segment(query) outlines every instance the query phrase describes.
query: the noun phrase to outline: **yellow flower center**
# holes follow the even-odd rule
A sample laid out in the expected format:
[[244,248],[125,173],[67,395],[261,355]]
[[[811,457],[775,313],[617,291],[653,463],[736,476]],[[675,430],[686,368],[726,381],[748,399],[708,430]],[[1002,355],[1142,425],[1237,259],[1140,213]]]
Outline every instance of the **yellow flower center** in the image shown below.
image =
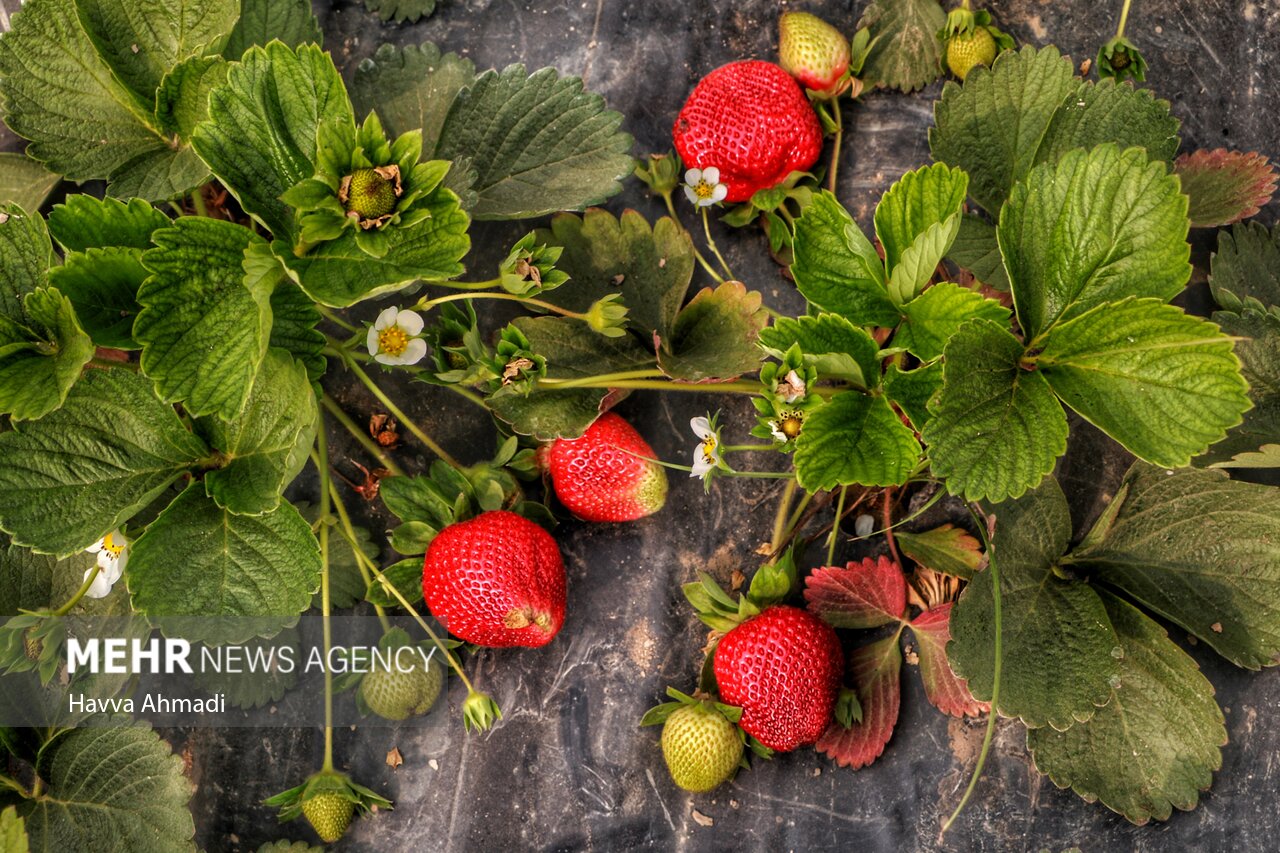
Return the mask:
[[717,440],[715,435],[709,435],[702,440],[702,449],[705,462],[709,464],[715,464],[715,453],[717,446]]
[[804,421],[803,413],[797,410],[783,412],[777,423],[779,432],[786,436],[788,440],[793,440],[798,437],[802,429]]
[[116,541],[114,532],[106,535],[103,539],[102,550],[108,553],[112,559],[118,559],[125,548],[127,543],[122,539]]
[[713,197],[715,186],[704,179],[700,179],[694,187],[694,192],[699,199],[710,199]]
[[378,332],[379,351],[392,356],[398,356],[404,353],[408,345],[409,337],[405,331],[398,325],[394,325]]

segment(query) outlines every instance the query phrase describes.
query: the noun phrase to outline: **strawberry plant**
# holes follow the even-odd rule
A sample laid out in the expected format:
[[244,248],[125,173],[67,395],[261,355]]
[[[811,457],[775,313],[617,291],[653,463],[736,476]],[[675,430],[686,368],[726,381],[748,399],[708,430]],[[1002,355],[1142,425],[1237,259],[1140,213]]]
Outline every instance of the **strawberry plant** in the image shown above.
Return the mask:
[[[1280,505],[1269,487],[1229,478],[1234,469],[1280,467],[1280,233],[1246,220],[1270,201],[1278,178],[1263,154],[1222,150],[1183,152],[1172,105],[1140,87],[1147,66],[1124,34],[1128,4],[1089,81],[1054,47],[1015,49],[986,12],[920,0],[868,3],[853,33],[805,12],[780,17],[778,62],[738,60],[711,71],[668,116],[674,152],[634,161],[620,113],[555,69],[486,71],[433,45],[381,46],[344,82],[307,3],[258,0],[28,0],[0,40],[0,104],[27,153],[0,157],[0,659],[4,671],[0,835],[7,849],[192,849],[191,787],[166,743],[129,711],[67,711],[72,693],[118,700],[138,689],[127,673],[78,671],[69,660],[95,618],[130,640],[158,631],[202,648],[299,649],[305,612],[322,622],[324,749],[316,770],[264,802],[328,843],[392,802],[338,768],[333,736],[341,711],[403,723],[444,704],[455,682],[465,730],[501,725],[502,709],[474,683],[464,644],[502,649],[495,660],[539,667],[575,625],[556,517],[606,524],[663,524],[671,469],[713,488],[720,477],[780,481],[781,497],[755,572],[688,578],[683,595],[710,632],[702,672],[647,714],[674,784],[693,793],[713,791],[750,763],[811,746],[843,768],[863,768],[883,755],[899,718],[903,661],[917,660],[928,701],[957,719],[989,714],[976,782],[999,715],[1022,721],[1037,770],[1138,824],[1193,807],[1221,764],[1226,730],[1210,684],[1161,623],[1175,625],[1236,666],[1258,670],[1280,658]],[[890,180],[864,228],[842,201],[837,170],[856,98],[875,86],[912,92],[941,76],[944,58],[957,80],[941,88],[928,141],[934,161]],[[1055,471],[1082,419],[1136,460],[1099,516],[1076,535]],[[747,396],[756,415],[747,425],[709,411],[691,420],[687,464],[665,459],[612,406],[649,393]],[[765,304],[765,283],[737,281],[709,221],[727,203],[724,226],[759,224],[804,307],[790,317]],[[466,463],[453,456],[383,386],[392,371],[454,394],[484,432]],[[341,672],[334,616],[355,609],[378,620],[377,650],[421,656],[410,668]],[[1190,229],[1225,226],[1208,274],[1218,310],[1205,319],[1173,303],[1192,279]],[[477,221],[529,220],[492,270],[467,270]],[[290,672],[248,685],[210,677],[239,709],[263,708],[298,688]],[[633,173],[664,201],[668,216],[599,209]],[[436,11],[431,0],[366,0],[382,21],[412,21]],[[357,526],[355,495],[398,519],[385,538]],[[358,423],[339,390],[345,380],[369,393],[380,410]],[[105,197],[74,191],[40,213],[61,180],[105,182]],[[341,459],[329,442],[344,432],[365,461]],[[884,553],[837,562],[852,538]],[[411,465],[404,444],[431,458]]]

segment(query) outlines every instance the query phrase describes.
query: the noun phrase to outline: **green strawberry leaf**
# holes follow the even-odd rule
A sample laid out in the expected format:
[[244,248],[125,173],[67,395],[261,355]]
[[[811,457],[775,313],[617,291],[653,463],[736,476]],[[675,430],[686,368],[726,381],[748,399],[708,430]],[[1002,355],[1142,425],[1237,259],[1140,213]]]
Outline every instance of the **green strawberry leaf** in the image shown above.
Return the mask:
[[27,215],[19,206],[7,205],[0,209],[0,313],[15,322],[25,323],[27,319],[23,301],[27,295],[48,283],[48,272],[53,256],[53,251],[44,221],[39,215]]
[[283,501],[273,510],[258,516],[236,515],[218,507],[200,483],[193,483],[134,541],[128,568],[133,607],[161,625],[165,617],[216,617],[182,622],[183,637],[213,643],[239,643],[255,636],[270,637],[296,622],[298,615],[307,608],[320,582],[321,566],[319,546],[308,524],[291,504]]
[[40,419],[0,435],[0,527],[12,534],[15,542],[49,553],[67,555],[83,550],[145,507],[181,474],[208,454],[208,447],[185,429],[173,409],[158,398],[149,380],[127,369],[91,370],[70,391],[63,406]]
[[608,407],[610,393],[604,389],[539,390],[528,392],[513,386],[506,386],[493,393],[486,401],[495,416],[520,435],[528,435],[540,441],[551,441],[557,438],[578,438]]
[[1280,316],[1247,308],[1240,314],[1222,311],[1215,312],[1211,319],[1224,333],[1235,337],[1234,350],[1241,363],[1241,372],[1249,387],[1249,396],[1254,408],[1244,413],[1243,422],[1229,430],[1225,439],[1214,444],[1208,452],[1194,460],[1197,466],[1232,468],[1237,467],[1280,467],[1280,458],[1276,455],[1280,448]]
[[[330,535],[329,541],[330,601],[333,607],[343,609],[353,607],[364,600],[367,584],[354,551],[346,537],[341,535]],[[364,554],[372,561],[377,561],[381,550],[366,528],[355,526],[355,538]],[[306,502],[294,502],[294,506],[308,523],[314,527],[319,516],[319,506]],[[312,601],[313,608],[321,607],[321,595],[317,592]]]
[[137,724],[62,730],[41,748],[35,770],[46,785],[43,793],[18,805],[32,846],[38,850],[91,850],[148,853],[193,850],[194,823],[187,807],[193,789],[183,772],[183,762],[151,728]]
[[365,600],[375,605],[386,607],[402,607],[400,599],[385,588],[387,583],[393,585],[411,606],[423,600],[422,567],[422,559],[414,556],[391,565],[383,570],[383,577],[374,577],[368,586],[364,596]]
[[1231,224],[1254,215],[1271,200],[1279,177],[1264,155],[1255,152],[1243,153],[1220,148],[1213,150],[1199,150],[1179,156],[1174,162],[1174,170],[1181,180],[1182,190],[1190,199],[1189,216],[1194,227],[1219,227]]
[[797,441],[794,462],[799,483],[806,490],[830,489],[840,485],[896,485],[905,482],[920,461],[921,449],[912,430],[903,424],[885,398],[850,391],[837,395],[810,414]]
[[[1051,726],[1058,731],[1090,718],[1111,696],[1110,681],[1119,671],[1118,641],[1098,593],[1088,584],[1059,578],[1053,568],[1066,552],[1071,534],[1071,521],[1067,502],[1056,480],[1051,479],[1022,497],[996,507],[997,525],[989,556],[1000,573],[1003,631],[1002,672],[998,712],[1019,718],[1030,727]],[[966,680],[975,699],[990,701],[994,679],[992,570],[976,573],[951,611],[950,628],[952,639],[946,650],[955,675]]]
[[651,227],[640,213],[626,209],[619,218],[606,211],[592,208],[581,217],[566,213],[553,218],[549,228],[536,231],[535,243],[564,248],[555,268],[569,275],[569,281],[539,297],[574,312],[585,312],[602,297],[618,293],[628,308],[627,325],[648,341],[655,332],[662,338],[669,336],[685,299],[695,262],[691,240],[676,222],[664,216]]
[[1184,466],[1241,422],[1242,413],[1251,406],[1231,341],[1214,324],[1152,299],[1129,299],[1102,305],[1054,328],[1037,360],[1040,372],[1063,401],[1141,458],[1166,467]]
[[834,721],[815,744],[817,751],[833,759],[839,766],[857,769],[869,765],[881,755],[891,736],[899,715],[901,695],[901,672],[902,657],[898,636],[895,634],[854,650],[849,656],[847,667],[848,678],[854,685],[862,712],[862,722],[847,728]]
[[654,336],[658,349],[658,366],[669,378],[688,381],[701,381],[729,379],[757,370],[763,354],[756,345],[760,331],[768,322],[768,314],[762,307],[762,297],[758,292],[750,291],[740,282],[727,281],[713,289],[709,287],[697,293],[675,318],[669,337]]
[[238,0],[78,0],[76,6],[80,23],[117,80],[129,88],[141,104],[151,104],[164,76],[183,60],[213,48],[218,48],[234,26],[239,13]]
[[47,169],[39,162],[20,152],[0,152],[0,205],[16,205],[24,209],[34,211],[38,210],[53,189],[61,179],[60,175]]
[[874,247],[848,213],[830,193],[823,191],[814,197],[795,224],[794,261],[790,269],[798,288],[812,306],[842,315],[858,326],[894,326],[899,315],[885,288],[884,266]]
[[622,115],[606,109],[602,97],[585,92],[579,78],[561,76],[549,67],[526,77],[524,66],[514,65],[501,72],[491,71],[481,75],[455,99],[441,128],[434,156],[439,159],[469,158],[476,169],[475,189],[479,198],[471,214],[477,219],[512,219],[529,218],[563,210],[582,209],[605,200],[621,190],[621,180],[629,176],[635,166],[630,154],[633,139],[619,129]]
[[304,366],[282,350],[270,350],[264,359],[253,385],[244,409],[237,418],[227,422],[215,416],[196,420],[195,430],[211,447],[220,452],[220,467],[205,474],[204,483],[208,495],[221,507],[235,513],[257,515],[273,510],[279,504],[282,491],[298,474],[306,462],[316,428],[317,404]]
[[453,53],[443,53],[434,43],[401,46],[381,44],[376,52],[357,66],[350,90],[352,100],[361,115],[376,111],[387,133],[393,137],[415,129],[421,129],[425,150],[434,150],[450,108],[460,92],[475,81],[474,63]]
[[909,419],[917,431],[923,430],[930,418],[928,405],[942,388],[943,382],[943,368],[941,362],[935,362],[912,370],[903,370],[895,364],[890,364],[886,369],[884,377],[884,391],[887,398],[898,406]]
[[[17,134],[31,141],[28,154],[70,180],[109,179],[111,194],[161,200],[178,196],[207,179],[208,169],[187,146],[174,146],[158,129],[152,112],[156,86],[163,71],[199,45],[185,41],[182,32],[213,34],[235,22],[234,0],[150,0],[144,5],[151,13],[132,18],[134,4],[121,0],[81,3],[80,15],[74,0],[33,0],[14,15],[11,29],[0,41],[0,94],[6,105],[6,122]],[[86,25],[96,35],[98,44],[86,32]]]
[[134,323],[134,338],[142,346],[141,365],[165,400],[182,403],[192,415],[216,414],[230,421],[242,412],[267,346],[271,321],[269,300],[279,274],[246,275],[245,253],[264,241],[250,230],[233,223],[198,217],[182,218],[152,234],[156,246],[143,254],[142,261],[151,274],[137,294],[141,309]]
[[910,624],[917,646],[921,679],[929,701],[943,713],[959,718],[976,716],[989,711],[989,706],[974,699],[964,682],[955,675],[946,656],[946,647],[951,638],[949,626],[952,603],[948,602],[919,614]]
[[323,354],[327,342],[324,334],[316,328],[322,318],[318,308],[297,285],[287,279],[281,279],[276,285],[270,299],[272,322],[269,346],[284,349],[305,365],[308,376],[314,384],[326,373],[327,361]]
[[1002,326],[1007,326],[1010,318],[1009,310],[995,301],[984,297],[975,291],[950,282],[944,282],[932,286],[903,306],[903,319],[893,339],[894,346],[903,347],[923,361],[931,361],[941,356],[947,342],[966,321],[977,318],[992,321]]
[[173,68],[163,79],[155,94],[157,119],[163,132],[176,135],[182,139],[189,140],[196,126],[208,117],[209,93],[224,83],[231,65],[219,56],[196,56],[188,59]]
[[309,0],[241,0],[240,14],[223,50],[224,58],[237,62],[250,47],[266,45],[273,40],[279,40],[289,47],[297,47],[306,43],[323,44],[323,35]]
[[140,309],[137,300],[137,292],[149,273],[141,262],[141,250],[123,247],[92,248],[84,252],[68,252],[63,266],[53,267],[49,273],[50,281],[69,299],[76,316],[96,346],[124,350],[140,349],[132,336],[133,322]]
[[94,344],[81,327],[71,302],[54,287],[38,289],[26,295],[23,302],[28,328],[22,328],[6,318],[0,318],[0,396],[0,412],[8,413],[13,421],[38,418],[52,411],[62,404],[68,392],[80,377],[82,369],[93,358]]
[[957,528],[950,524],[945,524],[924,532],[896,531],[897,543],[902,552],[917,563],[935,571],[969,581],[983,565],[983,554],[980,542],[962,528]]
[[875,230],[885,254],[885,266],[889,273],[888,289],[891,297],[899,305],[911,300],[929,279],[956,237],[960,224],[959,218],[967,192],[968,178],[962,171],[938,163],[903,175],[882,197],[875,211]]
[[1273,306],[1280,306],[1280,227],[1269,231],[1258,222],[1244,222],[1219,232],[1217,251],[1211,262],[1209,282],[1215,301],[1227,310],[1238,312],[1247,307],[1260,311],[1271,310]]
[[415,22],[424,17],[428,17],[434,13],[437,5],[437,0],[364,0],[365,7],[368,11],[377,15],[384,23],[393,21],[397,24],[407,22]]
[[806,576],[804,594],[807,609],[837,628],[870,629],[897,622],[907,613],[907,584],[901,566],[884,556],[877,558],[865,558],[860,562],[850,562],[844,567],[831,566],[816,569]]
[[860,75],[868,83],[897,89],[909,93],[930,83],[941,76],[942,46],[936,34],[943,28],[947,17],[937,0],[872,0],[863,11],[856,29],[868,28],[870,37],[870,49],[865,58]]
[[[295,661],[302,657],[297,628],[287,628],[271,639],[252,638],[243,644],[245,659],[266,661],[266,666],[252,671],[246,666],[242,672],[231,666],[221,672],[213,668],[196,670],[195,679],[202,689],[212,694],[223,694],[228,705],[245,710],[260,708],[281,700],[297,682],[300,674],[298,667],[287,669],[279,664],[285,659],[280,650],[291,649]],[[331,549],[338,543],[331,540]]]
[[933,159],[962,169],[970,175],[970,195],[992,215],[997,215],[1010,192],[1037,164],[1053,163],[1072,150],[1114,141],[1120,148],[1139,147],[1153,160],[1171,160],[1178,146],[1178,121],[1170,115],[1168,102],[1156,100],[1148,90],[1136,90],[1129,84],[1117,85],[1108,80],[1097,84],[1074,77],[1071,62],[1052,46],[1039,49],[1028,46],[1019,51],[999,54],[990,69],[975,68],[962,85],[948,82],[934,108],[935,124],[929,135]]
[[0,848],[7,853],[29,853],[29,841],[25,829],[25,824],[23,820],[18,814],[15,806],[9,806],[0,812]]
[[1000,217],[999,242],[1012,287],[1018,319],[1029,340],[1034,342],[1055,325],[1080,315],[1096,306],[1128,296],[1155,297],[1168,302],[1184,288],[1190,276],[1187,204],[1176,177],[1168,174],[1166,164],[1149,161],[1144,151],[1103,145],[1089,151],[1074,150],[1055,163],[1038,166],[1014,189]]
[[1072,555],[1074,562],[1095,572],[1098,581],[1121,590],[1131,598],[1176,623],[1239,666],[1253,669],[1274,664],[1280,649],[1280,607],[1275,605],[1280,577],[1280,512],[1271,487],[1230,480],[1224,472],[1196,470],[1167,471],[1135,462],[1109,508]]
[[53,207],[49,214],[48,231],[66,252],[83,252],[92,248],[108,248],[117,247],[144,250],[152,247],[151,236],[155,230],[172,225],[172,220],[145,200],[136,198],[125,201],[113,198],[98,199],[90,195],[77,194],[67,196],[64,202]]
[[983,318],[966,322],[949,340],[944,351],[944,382],[942,390],[928,408],[932,416],[921,432],[935,474],[946,479],[948,490],[969,500],[986,499],[995,502],[1019,496],[1042,480],[1065,450],[1069,424],[1044,375],[1022,368],[1023,346],[1002,325]]
[[0,620],[7,620],[23,610],[34,610],[50,607],[54,602],[54,576],[59,567],[59,562],[54,556],[39,554],[14,544],[5,536],[0,535]]
[[1123,652],[1110,701],[1086,723],[1078,723],[1063,731],[1047,728],[1029,729],[1026,741],[1037,768],[1061,788],[1070,787],[1088,802],[1099,801],[1136,824],[1169,819],[1173,808],[1192,810],[1222,763],[1221,747],[1228,741],[1222,712],[1213,698],[1214,690],[1193,659],[1169,639],[1165,630],[1134,607],[1105,592],[1101,596]]
[[306,45],[293,49],[277,41],[246,50],[239,64],[232,67],[225,82],[209,94],[209,117],[195,128],[192,143],[196,151],[250,215],[266,227],[276,238],[292,241],[296,228],[292,210],[279,198],[287,189],[314,175],[317,131],[322,122],[355,123],[343,82],[330,56],[315,45]]
[[816,368],[820,378],[843,380],[860,389],[869,390],[879,384],[880,361],[875,340],[864,330],[839,315],[828,313],[822,313],[815,316],[783,317],[760,331],[760,345],[772,357],[782,359],[789,348],[798,344],[806,364]]
[[332,307],[347,307],[358,302],[400,289],[420,279],[451,279],[465,271],[460,261],[470,249],[469,220],[452,190],[439,186],[417,203],[429,212],[430,216],[408,227],[395,227],[387,231],[387,252],[375,259],[359,247],[352,229],[345,229],[340,237],[320,244],[298,258],[285,241],[277,240],[272,248],[284,261],[304,291],[316,301]]
[[998,245],[995,226],[974,214],[963,214],[960,229],[947,255],[948,259],[961,268],[967,270],[981,283],[998,290],[1008,292],[1010,286]]

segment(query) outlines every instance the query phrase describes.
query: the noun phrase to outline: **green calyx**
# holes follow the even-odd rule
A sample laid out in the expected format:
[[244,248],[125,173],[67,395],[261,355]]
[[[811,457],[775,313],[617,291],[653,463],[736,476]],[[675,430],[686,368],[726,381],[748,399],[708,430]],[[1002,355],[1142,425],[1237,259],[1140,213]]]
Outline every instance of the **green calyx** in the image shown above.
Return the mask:
[[282,823],[304,816],[323,841],[330,843],[342,837],[356,812],[369,812],[373,807],[391,809],[392,802],[373,791],[352,781],[346,774],[330,769],[324,769],[312,775],[303,784],[264,800],[263,804],[280,808],[278,818]]
[[1119,82],[1129,77],[1138,82],[1144,82],[1147,64],[1137,47],[1124,36],[1116,36],[1104,44],[1100,49],[1095,61],[1095,66],[1100,78],[1109,77]]
[[371,112],[359,128],[346,120],[322,124],[317,133],[316,175],[298,183],[284,193],[281,199],[294,208],[300,231],[294,251],[300,258],[322,243],[353,237],[360,250],[373,257],[383,257],[391,246],[396,229],[409,228],[430,216],[429,201],[438,192],[449,192],[439,187],[450,166],[446,161],[419,162],[422,152],[421,131],[406,132],[390,143],[376,114]]

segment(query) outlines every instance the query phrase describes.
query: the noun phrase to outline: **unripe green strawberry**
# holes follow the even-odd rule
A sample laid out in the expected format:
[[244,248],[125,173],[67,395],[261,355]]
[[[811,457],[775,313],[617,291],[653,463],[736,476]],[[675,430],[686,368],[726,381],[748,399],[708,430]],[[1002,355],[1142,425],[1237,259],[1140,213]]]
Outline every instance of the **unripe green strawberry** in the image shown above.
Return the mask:
[[978,65],[989,66],[993,61],[997,53],[997,46],[994,38],[987,28],[980,26],[968,34],[956,34],[949,39],[947,46],[947,60],[949,68],[959,80],[964,81],[968,73]]
[[350,824],[356,805],[349,799],[335,792],[323,792],[302,803],[302,813],[324,843],[331,843],[342,837]]
[[692,792],[704,792],[712,790],[732,777],[741,762],[744,746],[743,739],[735,725],[716,709],[705,703],[681,706],[672,712],[664,724],[661,737],[663,754],[672,779],[679,787]]
[[[387,720],[397,721],[407,719],[420,704],[431,686],[427,673],[415,668],[409,671],[375,669],[364,676],[360,684],[360,694],[371,711]],[[436,691],[437,696],[440,688],[437,682]]]
[[413,715],[421,715],[431,708],[439,697],[444,683],[444,674],[443,665],[433,657],[426,669],[422,692],[418,703],[413,710]]
[[374,220],[392,213],[396,205],[396,194],[393,182],[373,168],[362,168],[354,171],[350,177],[345,205],[347,211],[355,213],[363,220]]
[[801,12],[786,12],[779,18],[779,64],[806,88],[827,95],[835,94],[843,87],[850,60],[850,42],[834,27],[812,14]]

